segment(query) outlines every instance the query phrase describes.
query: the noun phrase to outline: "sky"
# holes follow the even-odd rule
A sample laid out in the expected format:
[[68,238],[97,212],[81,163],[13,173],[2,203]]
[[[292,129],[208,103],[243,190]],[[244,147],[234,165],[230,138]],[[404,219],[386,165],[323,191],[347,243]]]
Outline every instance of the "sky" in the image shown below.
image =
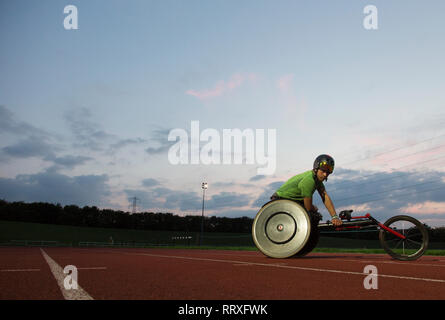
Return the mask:
[[[329,153],[336,160],[336,169],[325,184],[337,210],[352,209],[359,214],[368,212],[382,221],[397,214],[408,214],[431,226],[445,226],[445,80],[445,26],[443,1],[364,1],[230,0],[60,1],[2,0],[0,6],[0,200],[30,202],[39,201],[131,211],[132,197],[137,197],[137,211],[170,212],[180,215],[201,215],[203,193],[201,182],[209,183],[205,195],[205,216],[252,217],[279,186],[294,175],[311,169],[316,155]],[[241,132],[251,137],[239,149],[224,142],[224,131]],[[326,220],[330,216],[316,193],[313,199]],[[371,21],[367,5],[374,5],[375,19]],[[73,11],[63,11],[70,4],[77,9],[76,20]],[[186,161],[174,163],[182,150]]]

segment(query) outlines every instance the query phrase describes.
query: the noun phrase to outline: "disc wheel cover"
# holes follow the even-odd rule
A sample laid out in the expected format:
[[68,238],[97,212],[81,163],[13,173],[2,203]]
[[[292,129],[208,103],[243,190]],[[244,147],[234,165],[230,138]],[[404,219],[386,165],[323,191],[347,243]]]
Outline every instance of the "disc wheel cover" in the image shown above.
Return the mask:
[[288,258],[298,253],[304,246],[308,240],[311,232],[311,222],[304,208],[294,201],[288,200],[276,200],[267,204],[257,213],[252,226],[252,235],[255,244],[260,251],[267,256],[274,258]]

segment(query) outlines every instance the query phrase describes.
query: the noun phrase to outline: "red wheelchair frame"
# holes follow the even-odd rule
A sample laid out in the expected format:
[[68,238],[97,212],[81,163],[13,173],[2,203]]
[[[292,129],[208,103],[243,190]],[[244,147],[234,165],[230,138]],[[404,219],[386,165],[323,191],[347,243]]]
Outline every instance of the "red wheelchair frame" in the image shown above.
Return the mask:
[[[352,210],[347,210],[340,212],[339,217],[342,221],[342,226],[335,226],[329,221],[318,225],[319,231],[326,230],[342,231],[353,230],[358,230],[372,228],[380,229],[379,239],[382,246],[385,251],[394,258],[400,260],[415,260],[421,257],[427,249],[428,243],[428,233],[424,225],[412,217],[403,215],[395,216],[382,223],[377,220],[368,213],[363,216],[351,216]],[[404,244],[409,242],[417,244],[419,246],[418,250],[411,254],[405,254],[404,248],[402,254],[390,246],[390,241],[397,241]],[[418,232],[409,236],[403,232],[402,233],[391,227],[391,224],[398,221],[405,221],[411,223],[418,229]],[[392,240],[388,239],[389,236],[393,236]],[[413,235],[416,237],[414,241]],[[419,235],[421,238],[419,241]]]

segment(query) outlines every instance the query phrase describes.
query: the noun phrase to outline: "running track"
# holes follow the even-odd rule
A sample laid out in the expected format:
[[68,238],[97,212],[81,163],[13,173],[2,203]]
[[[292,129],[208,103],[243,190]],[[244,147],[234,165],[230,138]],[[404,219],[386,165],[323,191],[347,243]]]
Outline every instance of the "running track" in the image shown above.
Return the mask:
[[[27,300],[41,299],[58,300],[86,299],[103,300],[239,300],[353,299],[445,299],[445,257],[425,256],[414,262],[395,261],[386,255],[313,253],[298,259],[272,259],[254,251],[154,249],[69,248],[0,248],[0,300]],[[68,265],[77,267],[79,288],[75,290],[65,290],[63,284],[64,277],[63,268]],[[378,270],[377,289],[364,289],[365,276],[364,267],[373,264]]]

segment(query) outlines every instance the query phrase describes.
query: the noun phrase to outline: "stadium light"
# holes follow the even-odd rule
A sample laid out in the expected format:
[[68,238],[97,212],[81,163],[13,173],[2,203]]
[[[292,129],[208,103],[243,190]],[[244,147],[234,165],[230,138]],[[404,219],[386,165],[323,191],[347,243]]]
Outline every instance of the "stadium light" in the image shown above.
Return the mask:
[[203,197],[202,204],[202,214],[201,229],[201,233],[199,242],[199,246],[201,246],[202,242],[203,233],[204,225],[204,206],[205,194],[205,190],[208,189],[208,183],[206,182],[202,182]]

